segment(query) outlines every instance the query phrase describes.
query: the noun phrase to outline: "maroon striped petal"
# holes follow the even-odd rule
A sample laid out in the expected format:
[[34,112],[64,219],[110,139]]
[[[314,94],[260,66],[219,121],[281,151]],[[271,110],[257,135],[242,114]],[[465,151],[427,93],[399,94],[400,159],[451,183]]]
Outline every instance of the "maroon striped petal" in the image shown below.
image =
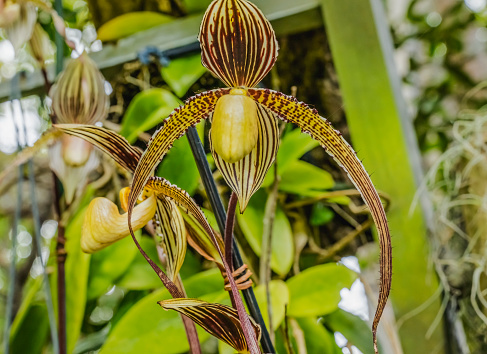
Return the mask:
[[278,44],[273,30],[269,22],[255,5],[246,0],[215,0],[208,8],[203,19],[200,30],[199,39],[202,50],[202,63],[206,67],[229,87],[255,87],[273,67],[278,54]]
[[[166,310],[174,310],[188,317],[211,334],[231,346],[240,353],[248,353],[249,349],[242,328],[238,315],[236,310],[228,306],[216,303],[210,303],[196,299],[182,298],[171,299],[158,302],[159,305]],[[253,321],[251,323],[257,339],[260,339],[261,331],[260,326]]]
[[214,151],[210,132],[210,146],[215,163],[217,167],[220,171],[226,182],[237,195],[239,199],[240,212],[243,213],[252,195],[259,189],[263,182],[266,174],[275,159],[279,144],[279,133],[277,116],[272,111],[260,104],[257,104],[258,122],[258,128],[259,132],[256,146],[249,154],[242,159],[234,163],[229,163],[225,161]]
[[125,138],[118,134],[110,130],[93,125],[69,124],[58,124],[53,126],[64,133],[78,137],[89,142],[99,149],[103,151],[123,167],[129,171],[134,173],[141,155],[141,152],[135,147],[131,146]]
[[284,120],[298,125],[302,131],[310,135],[313,139],[317,140],[347,173],[349,177],[361,194],[363,199],[369,208],[379,233],[380,249],[380,291],[379,300],[372,327],[374,344],[377,345],[376,333],[378,324],[386,304],[390,292],[392,275],[392,251],[390,233],[384,209],[379,196],[369,176],[352,148],[343,138],[341,133],[333,128],[329,122],[318,114],[316,110],[309,108],[306,104],[299,102],[294,98],[275,91],[264,89],[248,89],[249,95],[257,101],[270,109]]
[[174,282],[175,282],[180,269],[184,262],[187,248],[187,234],[184,220],[178,207],[174,201],[162,195],[158,195],[157,200],[157,207],[155,215],[156,233],[160,238],[159,244],[161,245],[166,255],[166,272],[168,277]]

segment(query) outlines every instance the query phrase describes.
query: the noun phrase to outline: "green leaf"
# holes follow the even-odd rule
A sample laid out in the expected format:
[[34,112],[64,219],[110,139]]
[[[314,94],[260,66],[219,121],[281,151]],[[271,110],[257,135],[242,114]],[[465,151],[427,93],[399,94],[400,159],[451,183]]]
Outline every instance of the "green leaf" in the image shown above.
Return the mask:
[[278,170],[281,171],[287,169],[289,164],[298,160],[306,153],[319,145],[319,144],[316,140],[312,139],[306,134],[302,133],[299,129],[294,129],[283,136],[279,149],[278,156]]
[[[137,253],[138,253],[137,248],[130,237],[127,237],[93,254],[91,257],[90,271],[88,289],[88,299],[93,299],[102,295],[112,287],[118,278],[125,274]],[[138,240],[140,240],[141,231],[140,230],[135,233]]]
[[327,207],[322,203],[317,203],[313,205],[310,220],[311,225],[314,226],[319,226],[324,225],[330,222],[333,218],[335,214],[331,209]]
[[[391,294],[396,316],[401,317],[425,303],[438,289],[438,280],[429,276],[428,237],[420,205],[412,211],[411,207],[418,188],[417,181],[423,181],[421,169],[422,162],[412,121],[401,88],[401,79],[395,72],[393,41],[382,1],[378,0],[359,1],[353,0],[322,1],[323,16],[338,77],[352,142],[365,167],[372,175],[372,179],[377,189],[388,194],[393,202],[393,206],[387,214],[390,227],[394,234],[392,242],[394,253],[392,268],[394,273],[394,290]],[[416,316],[415,321],[406,321],[399,330],[405,354],[415,352],[419,348],[426,353],[434,352],[437,345],[443,341],[440,328],[427,340],[424,335],[440,310],[440,303],[436,302]]]
[[282,171],[281,180],[279,186],[279,190],[287,192],[307,196],[317,196],[323,193],[323,191],[332,188],[334,185],[334,181],[330,173],[322,169],[304,161],[296,160],[287,164],[286,168]]
[[[134,305],[130,309],[120,320],[116,325],[101,350],[102,354],[118,353],[135,354],[141,353],[148,354],[174,354],[186,352],[189,348],[183,324],[179,315],[175,311],[163,311],[156,302],[171,298],[166,289],[160,289],[145,297]],[[188,296],[200,298],[204,297],[208,301],[217,299],[225,295],[222,284],[221,275],[217,269],[198,274],[190,278],[184,283]],[[199,337],[202,342],[209,338],[209,334],[198,328]]]
[[70,310],[66,311],[67,352],[72,353],[76,343],[80,335],[84,317],[85,307],[87,299],[87,294],[90,259],[91,255],[82,252],[80,245],[81,232],[85,214],[86,208],[83,208],[72,220],[68,225],[65,231],[66,236],[66,251],[68,255],[65,265],[66,285],[66,308]]
[[[346,337],[349,342],[360,350],[363,354],[370,354],[374,353],[371,330],[367,323],[358,317],[351,314],[339,308],[338,310],[328,315],[323,318],[326,326],[335,332],[339,332]],[[379,343],[379,352],[383,352],[381,349]]]
[[[289,291],[285,282],[281,280],[274,280],[269,283],[271,301],[272,313],[272,322],[274,330],[278,328],[284,319],[285,315],[285,308],[289,301]],[[264,285],[260,285],[255,288],[255,295],[259,305],[259,307],[267,327],[269,327],[268,314],[268,307],[266,295],[266,288]]]
[[[137,251],[133,258],[132,262],[123,276],[117,281],[117,285],[123,288],[134,290],[147,290],[162,287],[162,283],[151,267],[138,251]],[[142,237],[139,243],[146,253],[154,262],[160,266],[160,263],[158,259],[157,250],[153,239],[146,237]],[[133,242],[130,237],[128,237],[129,241]]]
[[195,13],[204,12],[212,1],[213,0],[185,0],[184,2],[186,10],[190,13]]
[[155,88],[139,92],[131,102],[124,116],[121,126],[120,135],[124,136],[130,143],[134,142],[139,134],[152,128],[159,124],[162,124],[163,120],[170,115],[173,110],[180,105],[180,101],[170,91],[159,88]]
[[331,263],[310,267],[286,281],[290,292],[290,303],[288,309],[288,315],[292,317],[303,317],[318,316],[330,313],[336,310],[341,299],[340,294],[340,290],[346,287],[349,288],[357,277],[357,274],[344,266]]
[[310,317],[306,317],[302,318],[297,318],[298,323],[305,335],[305,340],[308,353],[340,353],[342,352],[336,343],[334,338],[334,334],[325,329],[318,319]]
[[172,17],[158,13],[149,11],[142,11],[138,12],[132,12],[121,15],[103,24],[97,31],[99,39],[104,42],[117,40],[162,24],[167,23],[173,20]]
[[161,74],[164,81],[168,84],[178,97],[183,97],[194,83],[199,80],[202,75],[206,73],[207,69],[201,64],[201,54],[198,53],[171,60],[168,66],[161,69]]
[[49,330],[49,325],[47,309],[45,304],[41,303],[37,303],[30,306],[27,311],[23,320],[20,324],[15,334],[12,338],[10,352],[12,354],[37,353],[41,353],[47,338]]
[[42,289],[43,283],[42,275],[38,277],[27,282],[23,290],[25,295],[23,299],[20,307],[17,313],[11,326],[10,341],[14,337],[22,324],[24,322],[28,312],[35,301],[34,301],[38,293]]
[[200,178],[198,169],[191,151],[187,137],[188,136],[184,136],[175,141],[173,146],[166,157],[164,157],[163,161],[157,171],[156,175],[164,178],[187,192],[191,195],[195,192],[198,186]]
[[[281,207],[278,205],[276,209],[272,238],[271,268],[277,273],[282,276],[286,275],[290,270],[293,263],[294,253],[294,246],[292,230],[288,219]],[[263,218],[267,196],[266,192],[261,189],[252,197],[244,214],[237,214],[238,222],[247,240],[255,253],[260,256],[261,252],[263,225]]]
[[[310,138],[307,134],[303,134],[299,129],[295,129],[288,132],[282,137],[277,156],[278,173],[280,177],[287,168],[290,164],[297,161],[307,152],[320,145],[316,140]],[[273,178],[272,174],[267,174],[262,186],[266,187],[272,184]]]

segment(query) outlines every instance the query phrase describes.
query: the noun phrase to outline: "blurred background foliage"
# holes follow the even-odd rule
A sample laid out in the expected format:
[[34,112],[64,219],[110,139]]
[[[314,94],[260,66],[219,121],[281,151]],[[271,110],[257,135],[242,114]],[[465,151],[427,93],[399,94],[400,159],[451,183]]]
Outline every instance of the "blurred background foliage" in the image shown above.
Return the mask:
[[[485,296],[485,194],[485,81],[487,77],[487,4],[485,0],[393,0],[383,2],[387,11],[381,18],[365,17],[372,27],[387,26],[391,31],[395,47],[393,58],[402,89],[385,88],[384,95],[374,96],[362,89],[355,98],[392,102],[399,92],[405,101],[405,112],[394,102],[384,118],[365,112],[363,121],[349,109],[354,96],[340,71],[346,70],[346,59],[337,64],[337,31],[331,23],[304,31],[288,29],[279,35],[280,51],[277,65],[263,84],[308,102],[332,122],[357,149],[390,211],[395,257],[392,304],[383,321],[379,338],[384,353],[487,353],[487,308]],[[237,217],[236,237],[249,267],[253,272],[258,300],[280,353],[287,353],[291,346],[295,353],[373,353],[369,323],[376,300],[378,250],[369,217],[352,185],[337,165],[316,143],[289,125],[282,129],[282,140],[274,173],[269,173],[261,190],[252,198],[246,213]],[[155,303],[170,296],[128,238],[92,255],[83,255],[77,245],[86,204],[94,196],[106,196],[117,202],[119,189],[129,184],[130,178],[109,160],[102,161],[69,217],[67,250],[68,348],[72,353],[183,353],[189,349],[179,315],[159,309]],[[106,124],[142,150],[163,118],[194,93],[222,85],[201,66],[197,50],[170,61],[147,53],[139,53],[139,59],[104,71],[112,92],[110,114]],[[200,16],[211,1],[181,0],[119,1],[64,0],[64,17],[79,48],[95,52],[135,33],[185,17]],[[18,236],[15,317],[10,338],[12,354],[51,352],[47,311],[41,288],[41,269],[33,240],[33,224],[30,212],[31,198],[25,192]],[[9,103],[0,104],[0,164],[7,166],[17,145],[31,145],[49,125],[49,100],[44,94],[22,98],[26,131],[16,134],[13,122],[21,108]],[[189,192],[204,209],[211,223],[214,219],[186,138],[177,142],[156,173]],[[189,296],[228,304],[219,272],[193,250],[189,250],[181,274]],[[42,220],[43,254],[51,254],[47,269],[54,277],[56,223],[53,219],[51,184],[46,152],[34,158],[38,197]],[[0,296],[5,298],[8,285],[7,275],[17,179],[10,175],[0,188]],[[0,82],[7,84],[17,71],[31,72],[39,69],[26,47],[15,60],[6,40],[0,41]],[[277,200],[270,252],[270,305],[260,278],[263,243],[269,236],[264,234],[265,206],[269,200]],[[392,114],[397,123],[414,125],[414,145],[422,154],[416,162],[427,172],[425,180],[417,181],[407,159],[417,159],[402,131],[387,131]],[[201,330],[204,353],[229,353],[224,345]],[[158,249],[146,230],[137,235],[151,259],[158,259]],[[53,41],[54,29],[49,17],[40,12],[39,21]],[[222,197],[227,198],[230,191],[215,168],[214,172]],[[383,152],[384,160],[375,159],[366,144],[373,144]],[[415,205],[414,201],[431,190],[431,204]],[[201,138],[207,136],[208,126],[204,121],[197,126]],[[400,166],[393,178],[380,172]],[[324,19],[334,9],[324,1]],[[387,62],[375,67],[387,76]],[[345,49],[354,47],[353,40],[342,43]],[[54,63],[55,46],[46,64]],[[361,138],[357,132],[371,130]],[[27,189],[27,181],[22,181],[21,188]],[[6,312],[0,301],[0,314]],[[359,66],[355,75],[362,77]]]

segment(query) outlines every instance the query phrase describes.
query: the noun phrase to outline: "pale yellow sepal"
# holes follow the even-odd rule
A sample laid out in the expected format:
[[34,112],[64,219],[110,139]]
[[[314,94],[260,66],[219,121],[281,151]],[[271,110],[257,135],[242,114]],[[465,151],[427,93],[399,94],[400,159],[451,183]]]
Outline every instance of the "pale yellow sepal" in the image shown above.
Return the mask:
[[258,133],[258,127],[257,106],[256,102],[246,95],[245,91],[240,89],[232,89],[229,95],[224,95],[218,99],[213,116],[211,132],[210,133],[213,146],[218,155],[222,157],[226,162],[231,163],[239,161],[251,152],[257,143]]
[[[81,249],[87,253],[93,253],[129,235],[127,213],[120,215],[118,208],[114,203],[105,198],[94,198],[88,207],[85,218],[82,230],[81,243]],[[156,198],[151,196],[134,208],[132,216],[132,227],[134,231],[138,230],[147,224],[153,217],[156,211]]]

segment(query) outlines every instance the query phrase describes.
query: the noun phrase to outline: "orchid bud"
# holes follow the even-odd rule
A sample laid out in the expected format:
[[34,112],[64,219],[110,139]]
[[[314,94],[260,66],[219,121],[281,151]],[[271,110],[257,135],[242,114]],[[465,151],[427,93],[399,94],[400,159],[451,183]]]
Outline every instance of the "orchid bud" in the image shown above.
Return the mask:
[[7,38],[11,43],[16,53],[31,37],[37,18],[37,10],[33,4],[23,1],[15,3],[7,2],[4,8],[0,10],[0,27],[4,28]]
[[[93,253],[131,234],[128,228],[128,213],[120,214],[116,205],[106,198],[95,198],[91,202],[86,211],[85,218],[82,229],[81,244],[81,249],[87,253]],[[132,216],[132,227],[134,231],[139,229],[146,225],[154,216],[156,209],[156,198],[151,196],[134,208]]]
[[54,51],[50,40],[48,35],[39,23],[36,23],[33,32],[32,36],[30,40],[30,44],[34,58],[38,61],[42,68],[45,68],[45,62],[54,55]]
[[76,167],[84,165],[88,160],[90,156],[91,152],[93,148],[90,143],[80,138],[68,135],[64,135],[62,139],[62,154],[64,162],[68,165]]
[[52,108],[58,123],[68,123],[91,124],[105,119],[108,113],[109,105],[109,97],[105,91],[105,81],[103,76],[96,66],[95,62],[84,52],[77,58],[71,61],[67,66],[65,70],[60,76],[56,84],[51,88],[50,95],[52,99]]
[[224,95],[218,99],[212,119],[211,138],[214,150],[225,161],[229,163],[237,162],[249,154],[256,145],[258,136],[258,120],[257,105],[255,101],[246,95],[246,91],[242,89],[232,89],[229,95]]

